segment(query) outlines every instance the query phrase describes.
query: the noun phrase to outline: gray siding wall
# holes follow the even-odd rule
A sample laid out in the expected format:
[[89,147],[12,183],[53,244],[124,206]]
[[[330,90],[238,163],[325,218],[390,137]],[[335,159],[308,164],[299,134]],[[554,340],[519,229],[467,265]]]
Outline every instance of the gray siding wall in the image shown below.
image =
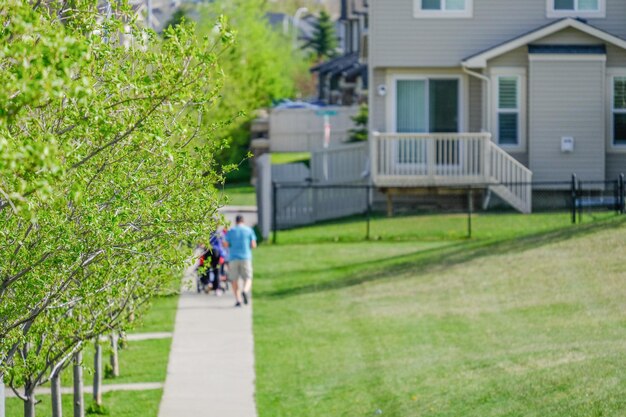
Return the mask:
[[[428,18],[413,18],[413,0],[370,0],[370,66],[375,67],[447,67],[458,66],[462,59],[547,24],[556,20],[546,17],[546,0],[474,0],[473,17],[454,19]],[[607,4],[606,19],[587,19],[591,25],[626,39],[626,0],[606,0]]]
[[506,54],[500,56],[489,61],[489,66],[492,67],[524,67],[524,68],[528,66],[528,46],[523,46],[512,51]]
[[509,154],[519,162],[528,168],[529,164],[529,157],[527,152],[509,152]]
[[622,67],[626,66],[626,51],[612,45],[607,45],[607,67]]
[[472,76],[468,78],[469,86],[468,94],[469,92],[469,132],[481,132],[483,128],[483,86],[483,81],[475,77]]
[[[603,180],[605,175],[605,91],[604,86],[605,66],[603,61],[531,61],[529,83],[529,127],[529,150],[530,168],[533,172],[533,181],[555,181],[566,180],[574,171],[583,180]],[[574,136],[575,146],[573,153],[561,153],[561,140],[563,136]]]
[[[370,92],[369,96],[370,100],[370,130],[373,131],[386,132],[387,130],[385,120],[386,122],[386,97],[378,95],[377,88],[380,85],[386,85],[386,72],[381,69],[374,69],[370,84]],[[390,94],[390,90],[391,86],[387,86],[387,94]]]
[[617,178],[619,174],[623,173],[626,174],[626,153],[608,153],[606,161],[606,180],[613,180]]

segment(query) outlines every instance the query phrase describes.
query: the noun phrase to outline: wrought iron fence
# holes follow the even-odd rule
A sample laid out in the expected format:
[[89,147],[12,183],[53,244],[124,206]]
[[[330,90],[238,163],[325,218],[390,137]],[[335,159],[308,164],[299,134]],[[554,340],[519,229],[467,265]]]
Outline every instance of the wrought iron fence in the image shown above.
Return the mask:
[[[400,196],[392,203],[393,209],[389,211],[389,199],[378,189],[372,185],[352,184],[318,184],[307,181],[295,183],[272,183],[272,240],[276,242],[279,231],[331,221],[340,221],[336,228],[354,227],[354,223],[362,225],[362,239],[370,239],[378,237],[372,231],[372,223],[386,219],[392,213],[397,216],[436,215],[444,214],[451,215],[448,219],[457,219],[452,231],[439,231],[438,234],[460,237],[472,237],[472,217],[478,214],[495,214],[516,212],[509,204],[490,191],[494,184],[448,187],[448,194],[435,195],[424,193],[420,195]],[[610,181],[582,181],[574,175],[569,181],[549,182],[521,182],[502,184],[512,189],[516,187],[532,189],[532,213],[552,213],[573,224],[602,219],[612,214],[624,214],[626,197],[624,175]]]

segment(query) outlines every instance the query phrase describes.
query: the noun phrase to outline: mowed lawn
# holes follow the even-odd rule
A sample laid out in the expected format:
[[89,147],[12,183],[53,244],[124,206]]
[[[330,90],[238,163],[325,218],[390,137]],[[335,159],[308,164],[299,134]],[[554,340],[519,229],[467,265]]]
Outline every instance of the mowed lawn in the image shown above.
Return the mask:
[[[257,401],[260,417],[297,416],[539,416],[624,416],[626,408],[626,265],[622,255],[626,242],[626,222],[617,218],[571,227],[561,217],[509,215],[492,219],[482,215],[483,231],[474,239],[406,240],[418,219],[393,220],[401,241],[386,240],[370,242],[296,243],[310,241],[311,228],[283,233],[282,244],[261,246],[255,254],[254,325],[257,380]],[[334,225],[313,227],[314,236],[331,236]]]

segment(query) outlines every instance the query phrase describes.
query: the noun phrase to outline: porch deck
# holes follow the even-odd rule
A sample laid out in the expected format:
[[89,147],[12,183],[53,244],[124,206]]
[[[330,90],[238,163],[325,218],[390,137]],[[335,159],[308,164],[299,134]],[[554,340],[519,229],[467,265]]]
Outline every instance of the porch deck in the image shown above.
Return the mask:
[[491,141],[491,135],[487,133],[455,133],[449,134],[423,133],[384,133],[374,132],[371,144],[372,178],[375,185],[379,187],[403,187],[407,188],[485,186],[510,203],[513,207],[522,212],[527,213],[531,212],[531,190],[532,172]]

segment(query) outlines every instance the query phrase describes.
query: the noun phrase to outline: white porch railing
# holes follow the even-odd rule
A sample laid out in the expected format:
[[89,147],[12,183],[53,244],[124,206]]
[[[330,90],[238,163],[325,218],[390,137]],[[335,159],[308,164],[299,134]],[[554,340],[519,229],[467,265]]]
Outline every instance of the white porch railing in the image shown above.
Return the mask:
[[453,133],[449,134],[425,133],[374,133],[371,144],[372,177],[374,184],[380,187],[417,187],[490,185],[490,189],[521,212],[529,213],[531,208],[531,197],[530,183],[533,173],[492,142],[490,133]]

